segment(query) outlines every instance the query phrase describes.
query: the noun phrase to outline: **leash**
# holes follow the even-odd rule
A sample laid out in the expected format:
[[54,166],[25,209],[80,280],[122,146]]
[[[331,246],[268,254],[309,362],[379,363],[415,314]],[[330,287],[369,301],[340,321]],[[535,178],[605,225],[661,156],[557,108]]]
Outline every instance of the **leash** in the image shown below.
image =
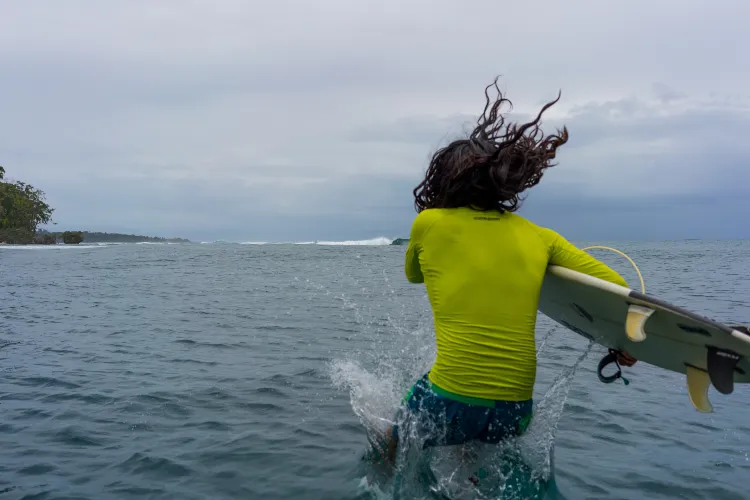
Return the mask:
[[[614,349],[609,349],[608,354],[601,359],[598,366],[597,373],[599,380],[604,383],[610,384],[621,378],[625,385],[629,385],[630,381],[623,376],[621,367],[618,361],[618,356],[622,352]],[[621,251],[614,248],[603,246],[590,246],[582,249],[584,251],[592,249],[599,249],[612,251],[622,256],[628,260],[634,268],[639,278],[641,287],[641,293],[645,294],[645,283],[642,275],[636,263],[628,255]],[[607,376],[603,374],[604,368],[613,363],[617,366],[617,371],[612,375]]]
[[[609,349],[609,353],[599,362],[597,372],[598,377],[601,382],[608,384],[615,382],[618,379],[622,379],[625,385],[629,385],[630,381],[623,376],[621,368],[617,358],[620,353],[621,352],[614,349]],[[617,371],[612,375],[607,376],[602,373],[604,368],[613,363],[617,366]]]

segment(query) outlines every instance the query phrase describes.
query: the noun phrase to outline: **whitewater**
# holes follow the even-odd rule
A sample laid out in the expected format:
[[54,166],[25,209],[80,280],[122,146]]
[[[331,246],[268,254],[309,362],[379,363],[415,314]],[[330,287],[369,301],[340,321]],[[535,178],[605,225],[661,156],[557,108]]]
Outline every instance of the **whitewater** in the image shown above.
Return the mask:
[[[308,245],[331,246],[387,246],[393,244],[396,238],[381,236],[360,240],[344,240],[340,241],[328,240],[296,241],[235,241],[225,240],[203,241],[197,242],[202,245]],[[90,248],[100,246],[129,245],[152,245],[156,246],[171,245],[187,245],[196,244],[196,242],[152,242],[148,241],[138,242],[97,242],[89,243],[85,242],[77,245],[64,244],[48,245],[40,245],[36,244],[28,245],[0,245],[0,249],[7,248],[41,249],[60,248]]]
[[[248,241],[236,242],[236,244],[249,245],[310,245],[333,246],[383,246],[392,245],[396,238],[391,238],[383,236],[361,240],[353,240],[333,241],[327,240],[299,241],[283,241],[279,242],[257,241]],[[202,244],[231,244],[235,242],[219,240],[211,242],[202,242]]]

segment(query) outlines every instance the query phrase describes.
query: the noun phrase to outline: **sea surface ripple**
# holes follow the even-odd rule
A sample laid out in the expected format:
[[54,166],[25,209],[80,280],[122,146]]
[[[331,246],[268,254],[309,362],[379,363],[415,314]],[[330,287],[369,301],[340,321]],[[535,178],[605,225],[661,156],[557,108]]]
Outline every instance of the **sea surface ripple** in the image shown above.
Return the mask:
[[[360,457],[365,448],[365,433],[352,409],[349,394],[332,382],[331,365],[342,360],[379,368],[373,373],[409,383],[402,375],[417,366],[428,366],[434,351],[430,312],[423,287],[407,284],[403,274],[403,246],[185,245],[113,245],[37,248],[0,247],[0,500],[80,498],[223,499],[255,498],[360,499]],[[691,409],[683,377],[641,364],[627,371],[632,384],[601,385],[593,371],[604,350],[598,347],[584,362],[574,378],[557,432],[555,459],[558,487],[567,499],[749,499],[750,457],[750,389],[740,385],[730,397],[711,391],[715,413],[705,416]],[[636,260],[646,280],[647,292],[727,323],[750,323],[750,252],[747,241],[624,243],[615,245]],[[537,393],[543,393],[561,371],[572,364],[585,347],[583,338],[559,329],[540,356]],[[635,288],[637,276],[621,257],[595,254],[618,269]],[[552,328],[549,320],[540,316],[538,336]]]

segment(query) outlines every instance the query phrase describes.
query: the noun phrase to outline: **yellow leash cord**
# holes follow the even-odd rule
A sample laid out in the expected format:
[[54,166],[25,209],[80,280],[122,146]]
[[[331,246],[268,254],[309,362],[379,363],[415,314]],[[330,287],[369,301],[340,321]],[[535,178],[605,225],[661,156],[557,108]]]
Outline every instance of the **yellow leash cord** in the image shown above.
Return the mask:
[[641,293],[645,294],[645,285],[644,280],[640,271],[638,267],[634,261],[627,255],[623,252],[614,248],[603,246],[591,246],[581,249],[584,251],[592,249],[599,249],[608,250],[616,253],[624,257],[631,263],[635,270],[639,278],[641,285]]

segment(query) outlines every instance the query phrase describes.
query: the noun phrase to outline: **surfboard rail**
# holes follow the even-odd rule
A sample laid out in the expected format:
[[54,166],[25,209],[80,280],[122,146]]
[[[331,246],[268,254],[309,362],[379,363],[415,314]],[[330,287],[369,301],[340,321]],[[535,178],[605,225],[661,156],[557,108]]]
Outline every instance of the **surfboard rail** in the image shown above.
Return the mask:
[[[647,341],[646,326],[658,310],[662,316],[649,330],[658,340],[654,345],[664,353],[669,353],[670,342],[677,342],[677,347],[685,352],[682,365],[677,365],[677,359],[655,359],[654,354],[647,355],[650,351],[640,350],[644,357],[651,359],[650,363],[663,368],[685,373],[689,398],[695,409],[702,412],[712,412],[712,407],[708,397],[708,389],[712,385],[722,394],[732,393],[736,374],[739,382],[750,382],[748,365],[744,364],[744,370],[737,365],[744,360],[750,359],[750,328],[730,326],[654,297],[583,273],[559,266],[549,266],[547,273],[562,280],[556,280],[553,296],[545,295],[544,288],[540,301],[540,311],[575,332],[612,349],[617,342],[613,328],[620,323],[628,340],[636,344]],[[600,317],[598,327],[593,324],[596,312],[586,311],[584,307],[608,307],[610,312]],[[601,291],[606,296],[615,296],[620,299],[607,299],[599,306],[596,292],[592,293],[591,288]],[[596,337],[584,330],[592,327],[602,336]],[[665,327],[671,332],[664,338],[658,325]],[[683,318],[686,322],[674,321],[673,317]],[[566,282],[571,282],[578,285],[571,288]],[[696,335],[706,341],[696,341]],[[616,319],[618,314],[623,314],[621,320]],[[568,292],[578,298],[567,297]],[[634,345],[630,343],[630,348],[637,350]]]
[[557,276],[586,285],[591,286],[611,292],[630,300],[635,304],[650,309],[654,307],[697,321],[707,323],[735,338],[750,345],[750,334],[726,325],[711,318],[694,313],[686,309],[663,300],[602,279],[559,266],[548,266],[548,272]]

